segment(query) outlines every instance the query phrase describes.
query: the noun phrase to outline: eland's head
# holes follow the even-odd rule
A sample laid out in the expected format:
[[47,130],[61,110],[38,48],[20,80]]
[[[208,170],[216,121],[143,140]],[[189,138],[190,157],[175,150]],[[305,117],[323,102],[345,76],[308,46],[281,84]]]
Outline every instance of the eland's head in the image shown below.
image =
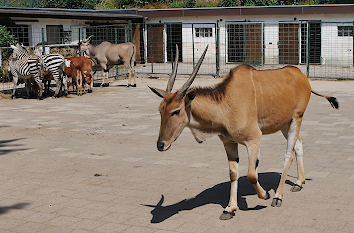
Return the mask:
[[87,38],[83,40],[78,43],[80,53],[83,52],[85,52],[87,54],[89,53],[89,49],[91,42],[91,38],[94,36],[92,35]]
[[190,119],[190,110],[191,102],[194,97],[192,93],[188,91],[196,76],[203,61],[208,48],[208,45],[205,49],[203,53],[189,78],[179,90],[173,93],[172,94],[172,90],[176,77],[177,73],[178,61],[178,55],[179,53],[177,45],[176,48],[176,54],[173,71],[169,79],[166,90],[149,87],[154,93],[163,99],[160,105],[159,109],[161,117],[161,120],[159,136],[157,143],[157,149],[160,151],[165,151],[169,149],[172,143],[176,140],[183,130],[189,123]]

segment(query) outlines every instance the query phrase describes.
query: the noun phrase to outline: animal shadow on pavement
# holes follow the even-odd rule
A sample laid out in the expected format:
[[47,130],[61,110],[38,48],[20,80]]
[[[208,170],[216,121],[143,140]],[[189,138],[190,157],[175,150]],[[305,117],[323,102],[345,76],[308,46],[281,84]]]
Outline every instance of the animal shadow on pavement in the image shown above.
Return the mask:
[[17,138],[19,139],[14,139],[0,140],[0,155],[4,155],[12,152],[21,151],[27,150],[27,148],[13,148],[16,147],[20,147],[24,145],[22,144],[13,144],[13,143],[23,139],[24,138]]
[[[177,203],[171,205],[163,206],[162,205],[164,201],[164,194],[156,205],[143,205],[145,206],[154,208],[151,212],[152,216],[151,223],[160,223],[178,213],[184,210],[191,210],[198,207],[209,204],[220,204],[224,209],[227,205],[229,200],[230,186],[230,182],[224,182],[216,185],[203,191],[194,197],[189,199],[185,199]],[[245,196],[252,195],[256,195],[256,191],[252,185],[249,182],[246,176],[241,176],[238,181],[238,203],[239,209],[244,211],[253,210],[259,210],[267,207],[266,206],[260,205],[250,208],[248,207]],[[276,189],[280,180],[280,174],[275,172],[268,172],[266,173],[259,173],[259,181],[263,188],[267,191]],[[292,184],[289,181],[288,184]]]
[[0,205],[0,214],[5,214],[11,210],[15,209],[20,210],[18,209],[22,209],[31,204],[28,203],[18,203],[10,206],[6,206],[2,207]]

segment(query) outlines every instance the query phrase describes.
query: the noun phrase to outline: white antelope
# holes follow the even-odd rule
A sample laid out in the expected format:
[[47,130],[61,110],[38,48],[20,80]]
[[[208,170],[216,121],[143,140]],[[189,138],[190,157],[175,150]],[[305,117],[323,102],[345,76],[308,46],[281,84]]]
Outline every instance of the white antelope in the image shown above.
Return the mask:
[[170,148],[171,144],[177,139],[185,127],[189,127],[198,143],[204,141],[200,136],[205,133],[216,133],[224,144],[229,164],[231,186],[229,203],[219,218],[225,220],[233,217],[238,207],[237,198],[237,183],[239,175],[238,166],[239,161],[238,144],[246,145],[248,153],[248,179],[257,191],[258,197],[265,200],[271,197],[269,193],[262,188],[258,181],[257,167],[259,162],[261,135],[266,134],[271,134],[280,130],[287,140],[287,146],[283,170],[280,182],[271,205],[281,207],[286,176],[295,156],[297,160],[297,167],[298,175],[296,183],[290,190],[294,192],[300,191],[305,181],[303,162],[303,152],[302,139],[299,135],[302,119],[310,98],[311,92],[328,100],[334,108],[338,108],[338,103],[335,97],[324,96],[313,91],[307,78],[297,67],[289,66],[279,69],[266,70],[262,71],[246,65],[241,65],[233,69],[225,76],[221,82],[213,87],[190,87],[195,78],[207,51],[207,47],[198,62],[191,76],[177,92],[171,93],[176,76],[178,57],[177,53],[173,72],[168,82],[166,91],[150,87],[153,92],[163,98],[159,108],[161,116],[161,122],[157,148],[160,152]]

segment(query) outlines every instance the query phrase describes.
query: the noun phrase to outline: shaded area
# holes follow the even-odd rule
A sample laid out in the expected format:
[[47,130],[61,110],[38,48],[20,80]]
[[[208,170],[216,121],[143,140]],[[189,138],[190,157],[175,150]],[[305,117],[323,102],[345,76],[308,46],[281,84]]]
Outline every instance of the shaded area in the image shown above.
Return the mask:
[[26,203],[27,202],[23,203],[19,203],[9,206],[0,207],[0,214],[5,214],[11,210],[15,209],[20,210],[18,209],[22,209],[29,205],[31,203]]
[[[146,206],[155,208],[151,212],[152,216],[151,223],[160,223],[176,214],[181,211],[186,210],[191,210],[198,207],[209,204],[220,204],[224,209],[227,205],[229,200],[230,182],[224,182],[216,185],[203,191],[196,196],[192,198],[183,200],[177,203],[171,205],[163,206],[162,205],[164,201],[164,194],[156,205],[143,205]],[[246,176],[241,176],[238,181],[238,203],[239,209],[244,211],[253,210],[259,210],[267,207],[260,204],[254,207],[248,207],[245,196],[252,195],[256,195],[256,191],[252,185],[249,182]],[[271,190],[275,190],[278,186],[280,179],[281,174],[274,172],[268,172],[266,173],[259,173],[259,181],[263,188],[267,191]]]
[[11,143],[16,142],[23,139],[24,138],[19,138],[17,139],[12,139],[4,140],[0,140],[0,155],[4,155],[13,152],[17,151],[21,151],[28,150],[25,148],[17,148],[19,149],[12,148],[15,147],[20,147],[24,145],[22,144],[13,144]]

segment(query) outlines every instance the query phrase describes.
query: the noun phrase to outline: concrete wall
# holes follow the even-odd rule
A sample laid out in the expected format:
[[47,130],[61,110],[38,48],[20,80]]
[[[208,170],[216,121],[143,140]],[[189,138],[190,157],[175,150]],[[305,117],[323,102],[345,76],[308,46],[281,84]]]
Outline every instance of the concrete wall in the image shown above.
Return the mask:
[[340,65],[344,67],[347,66],[353,66],[353,36],[338,36],[338,26],[353,26],[353,24],[343,23],[338,24],[330,23],[323,23],[321,26],[321,52],[322,64],[332,66],[336,66]]
[[[354,13],[351,15],[329,15],[323,14],[303,16],[304,15],[295,15],[287,16],[283,15],[265,16],[208,16],[200,17],[166,18],[149,18],[147,22],[153,23],[162,22],[160,23],[171,22],[182,22],[187,24],[183,25],[183,57],[185,62],[191,62],[192,45],[191,23],[214,23],[219,22],[220,30],[220,38],[219,42],[220,48],[220,66],[227,64],[227,38],[226,25],[231,22],[261,22],[264,26],[264,64],[279,64],[279,50],[278,46],[279,38],[279,22],[296,22],[300,23],[301,20],[320,20],[323,22],[348,22],[353,21]],[[353,37],[337,37],[337,25],[347,25],[349,24],[327,23],[322,24],[321,39],[322,43],[321,54],[321,61],[327,64],[336,64],[353,65]],[[196,58],[199,57],[203,49],[202,47],[209,43],[209,51],[205,60],[211,63],[215,61],[215,33],[213,28],[213,38],[198,41],[194,36]],[[299,61],[301,55],[299,53]]]
[[81,20],[61,19],[39,19],[38,18],[39,22],[24,22],[18,21],[17,24],[25,25],[29,25],[29,32],[30,46],[34,46],[39,43],[42,43],[42,28],[44,31],[44,41],[48,40],[47,39],[46,28],[47,25],[63,25],[63,28],[64,32],[67,31],[71,31],[71,42],[66,42],[69,44],[73,44],[78,42],[79,40],[79,27],[81,27],[85,25],[85,20]]

